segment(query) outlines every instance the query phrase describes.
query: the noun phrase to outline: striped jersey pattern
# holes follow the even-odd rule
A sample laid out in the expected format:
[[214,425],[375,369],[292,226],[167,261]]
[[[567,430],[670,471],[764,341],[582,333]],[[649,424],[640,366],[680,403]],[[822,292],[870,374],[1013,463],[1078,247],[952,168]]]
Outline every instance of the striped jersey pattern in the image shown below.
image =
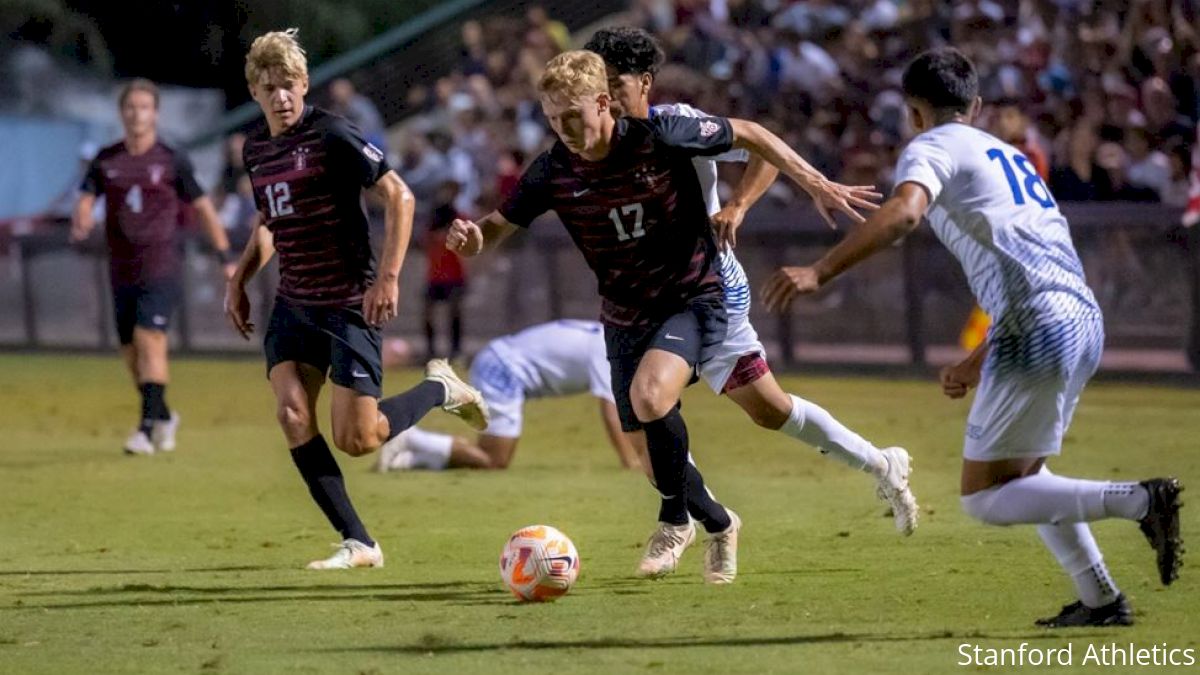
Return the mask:
[[356,307],[375,278],[375,263],[370,244],[368,222],[361,203],[362,189],[374,185],[389,169],[383,153],[363,139],[360,132],[345,118],[308,106],[301,120],[292,128],[273,138],[264,122],[248,136],[243,150],[245,165],[250,174],[256,204],[274,238],[280,269],[279,295],[297,305]]
[[549,209],[555,211],[596,276],[602,298],[601,321],[616,327],[653,324],[682,310],[690,299],[721,294],[721,283],[715,263],[717,249],[704,199],[690,158],[699,154],[714,154],[728,150],[733,138],[728,122],[722,118],[694,119],[665,116],[653,120],[617,119],[609,155],[601,161],[590,162],[572,153],[560,142],[537,158],[526,171],[516,189],[498,210],[507,221],[525,227]]
[[[718,252],[717,265],[725,295],[726,310],[732,315],[748,314],[751,303],[751,294],[747,276],[731,247]],[[713,157],[701,156],[692,159],[706,202],[707,209],[710,217],[721,209],[717,183],[717,162],[747,162],[750,154],[744,149],[735,149]],[[706,113],[686,103],[671,103],[653,106],[650,110],[651,118],[661,115],[673,115],[698,118],[711,117]]]
[[105,197],[106,235],[110,256],[110,271],[115,285],[132,285],[176,278],[180,274],[181,263],[177,239],[183,208],[203,195],[187,156],[160,142],[138,156],[129,153],[123,141],[103,148],[92,162],[81,186],[82,191]]

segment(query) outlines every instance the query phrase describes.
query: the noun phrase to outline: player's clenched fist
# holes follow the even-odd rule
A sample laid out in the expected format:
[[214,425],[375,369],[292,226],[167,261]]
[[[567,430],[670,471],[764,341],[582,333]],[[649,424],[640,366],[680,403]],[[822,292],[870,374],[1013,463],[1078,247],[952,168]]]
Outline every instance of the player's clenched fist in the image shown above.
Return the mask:
[[464,256],[474,256],[479,254],[482,250],[484,242],[482,231],[478,225],[471,220],[455,219],[449,229],[446,240],[446,247],[450,250]]

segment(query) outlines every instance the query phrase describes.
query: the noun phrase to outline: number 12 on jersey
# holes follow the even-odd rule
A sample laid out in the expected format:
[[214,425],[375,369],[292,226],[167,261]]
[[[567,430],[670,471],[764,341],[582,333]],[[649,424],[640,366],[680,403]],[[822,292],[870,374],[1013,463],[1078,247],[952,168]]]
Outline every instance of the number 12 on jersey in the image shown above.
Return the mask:
[[[1026,157],[1020,154],[1014,154],[1011,163],[1002,150],[998,149],[991,149],[986,153],[989,159],[1000,163],[1010,187],[1016,205],[1025,205],[1025,194],[1035,202],[1044,208],[1052,208],[1055,204],[1048,188],[1034,170]],[[1024,175],[1023,185],[1019,184],[1018,177],[1012,168],[1014,163]]]
[[[644,211],[641,203],[635,203],[622,206],[619,213],[616,207],[611,209],[609,215],[616,228],[618,241],[623,241],[644,236],[643,221]],[[634,223],[632,231],[627,231],[622,216],[634,215]]]
[[266,187],[265,193],[271,217],[275,218],[290,215],[294,213],[293,207],[290,203],[290,189],[287,182],[279,182]]

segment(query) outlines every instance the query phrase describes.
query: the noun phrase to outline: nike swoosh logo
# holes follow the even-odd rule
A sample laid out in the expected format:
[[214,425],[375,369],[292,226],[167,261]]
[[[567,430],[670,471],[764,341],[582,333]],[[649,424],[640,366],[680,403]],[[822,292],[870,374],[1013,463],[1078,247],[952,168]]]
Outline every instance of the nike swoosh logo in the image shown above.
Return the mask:
[[370,376],[366,373],[355,370],[352,372],[352,376],[356,378],[366,378]]
[[585,194],[591,190],[589,189],[583,189],[585,190],[577,191],[573,192],[573,196],[575,197],[579,197]]
[[684,338],[676,336],[670,334],[666,334],[664,337],[668,340],[684,341]]

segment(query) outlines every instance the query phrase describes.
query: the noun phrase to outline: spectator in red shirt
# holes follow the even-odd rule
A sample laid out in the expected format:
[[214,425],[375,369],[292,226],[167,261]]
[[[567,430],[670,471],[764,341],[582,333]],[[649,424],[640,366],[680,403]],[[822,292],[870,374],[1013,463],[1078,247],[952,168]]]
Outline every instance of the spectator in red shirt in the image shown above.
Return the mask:
[[459,356],[461,352],[462,320],[461,301],[467,286],[465,267],[460,257],[446,248],[445,243],[448,228],[455,219],[462,217],[453,205],[461,188],[457,182],[447,180],[439,186],[427,236],[425,242],[427,265],[427,287],[425,309],[425,327],[427,350],[431,359],[439,354],[436,346],[435,313],[437,304],[447,304],[450,324],[450,359]]

